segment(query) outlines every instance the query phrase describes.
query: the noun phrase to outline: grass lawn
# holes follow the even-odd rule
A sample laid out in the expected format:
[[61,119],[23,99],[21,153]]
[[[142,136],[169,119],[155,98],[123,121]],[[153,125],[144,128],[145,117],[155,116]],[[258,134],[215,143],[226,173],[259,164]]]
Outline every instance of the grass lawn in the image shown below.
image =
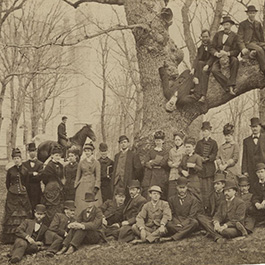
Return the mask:
[[[238,241],[229,241],[225,244],[221,245],[214,243],[211,239],[201,235],[196,235],[179,242],[167,242],[159,244],[141,244],[137,245],[123,244],[113,241],[106,244],[91,246],[86,246],[69,256],[62,256],[51,258],[45,258],[44,252],[40,252],[35,255],[24,257],[20,264],[25,265],[33,264],[44,265],[54,264],[67,265],[85,265],[89,264],[100,265],[132,265],[136,264],[147,265],[190,265],[194,264],[198,265],[207,264],[229,265],[244,264],[256,264],[265,263],[265,250],[264,246],[265,238],[265,227],[257,228],[253,234],[245,239]],[[5,182],[5,171],[0,167],[0,194],[2,194],[0,201],[0,217],[2,220],[6,195]],[[0,264],[7,264],[8,260],[7,255],[11,246],[4,245],[0,245]]]

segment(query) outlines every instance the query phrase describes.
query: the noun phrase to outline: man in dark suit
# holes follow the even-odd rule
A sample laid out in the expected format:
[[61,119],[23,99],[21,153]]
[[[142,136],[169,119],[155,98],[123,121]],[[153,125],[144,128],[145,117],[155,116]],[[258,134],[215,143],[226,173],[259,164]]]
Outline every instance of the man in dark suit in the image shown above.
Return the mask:
[[40,203],[42,193],[41,188],[40,182],[41,180],[41,173],[43,169],[43,163],[37,159],[37,155],[35,143],[29,143],[28,148],[29,158],[30,159],[23,163],[23,164],[27,169],[29,173],[29,182],[28,193],[29,199],[32,207],[32,211],[34,214],[34,210],[36,206],[36,205]]
[[129,140],[127,136],[123,135],[119,137],[120,152],[119,153],[115,155],[114,161],[112,183],[112,185],[114,192],[116,187],[122,187],[126,189],[126,194],[127,200],[129,197],[129,195],[127,187],[131,180],[137,179],[141,181],[142,179],[143,169],[139,156],[133,151],[129,149]]
[[209,71],[214,59],[214,58],[210,53],[210,31],[206,29],[202,31],[201,36],[202,43],[199,47],[197,51],[197,55],[194,61],[193,66],[190,73],[195,75],[193,76],[199,80],[199,84],[196,84],[194,90],[194,97],[200,102],[205,102],[205,98],[207,93],[209,76],[210,71]]
[[46,256],[51,257],[61,249],[62,243],[64,239],[68,234],[69,230],[69,224],[73,222],[74,222],[75,208],[74,201],[69,200],[64,202],[64,213],[56,213],[49,227],[45,234],[45,244],[50,246],[47,250]]
[[24,220],[17,229],[16,232],[17,239],[16,240],[11,251],[11,256],[10,263],[16,263],[20,261],[25,253],[29,254],[36,253],[43,244],[44,236],[45,232],[47,231],[47,227],[41,222],[45,216],[46,211],[46,207],[41,204],[36,205],[34,216],[35,216],[34,220],[28,219]]
[[[240,52],[238,44],[239,44],[238,37],[236,33],[231,31],[231,27],[236,23],[228,16],[224,16],[221,25],[223,26],[224,30],[217,32],[214,37],[212,42],[212,46],[210,52],[215,57],[215,61],[212,67],[212,72],[217,81],[218,81],[224,90],[228,92],[232,95],[236,95],[234,88],[236,84],[236,79],[239,66],[239,62],[237,58]],[[224,61],[227,59],[229,60],[230,72],[230,77],[228,78],[221,72],[221,68],[220,61]]]
[[143,197],[140,193],[141,190],[139,181],[137,180],[133,180],[129,183],[129,187],[130,199],[126,205],[123,211],[123,219],[119,233],[118,240],[122,242],[129,242],[133,240],[134,238],[134,234],[132,230],[132,225],[136,223],[136,217],[141,210],[143,205],[147,202],[146,198]]
[[233,238],[241,235],[246,236],[247,232],[243,225],[246,211],[246,207],[244,201],[237,196],[236,197],[237,188],[236,184],[232,181],[226,181],[225,189],[224,187],[225,200],[221,202],[217,211],[213,217],[212,221],[209,222],[208,219],[200,220],[200,222],[205,229],[214,239],[218,243],[224,243],[226,238]]
[[198,141],[195,149],[195,153],[201,156],[203,160],[203,172],[199,175],[201,186],[201,191],[203,206],[206,211],[209,207],[209,194],[212,192],[213,188],[213,183],[214,175],[216,170],[214,161],[215,161],[217,155],[218,149],[217,142],[213,139],[211,137],[211,133],[212,127],[210,123],[211,122],[206,121],[202,123],[202,127],[201,128],[203,139],[202,139]]
[[240,23],[239,26],[238,30],[239,44],[240,49],[243,55],[248,55],[249,53],[250,58],[256,58],[260,66],[261,71],[265,74],[265,51],[264,53],[265,46],[263,28],[261,24],[261,23],[256,20],[255,19],[256,14],[258,11],[255,7],[254,5],[249,5],[251,6],[248,6],[246,11],[248,18]]
[[63,248],[56,254],[60,255],[64,253],[68,255],[74,252],[84,243],[95,244],[99,243],[102,235],[101,232],[103,215],[100,209],[95,206],[95,197],[93,193],[86,193],[84,201],[87,202],[87,208],[81,212],[76,221],[68,225],[70,230],[68,234],[63,242]]
[[66,152],[68,144],[68,141],[66,129],[66,123],[68,118],[65,116],[62,117],[62,122],[58,125],[57,132],[58,138],[58,142],[63,148],[63,156],[65,159],[66,155]]
[[201,211],[200,205],[198,201],[192,194],[188,192],[188,185],[187,187],[188,182],[187,178],[181,177],[176,180],[177,186],[177,194],[169,199],[169,205],[171,209],[172,213],[172,221],[169,221],[166,227],[171,238],[175,240],[179,240],[188,236],[199,227],[198,222],[196,219],[197,214]]
[[243,140],[243,145],[242,168],[242,173],[247,176],[249,177],[250,187],[250,192],[252,192],[254,186],[258,181],[257,175],[255,173],[256,165],[265,161],[265,136],[261,131],[261,127],[259,118],[255,117],[254,117],[249,121],[251,122],[250,126],[252,131],[252,135],[248,137]]

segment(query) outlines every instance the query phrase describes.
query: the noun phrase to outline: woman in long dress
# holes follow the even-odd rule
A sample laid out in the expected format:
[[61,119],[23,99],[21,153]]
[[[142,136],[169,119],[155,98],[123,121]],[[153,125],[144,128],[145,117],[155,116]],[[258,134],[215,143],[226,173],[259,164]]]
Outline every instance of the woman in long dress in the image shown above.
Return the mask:
[[12,158],[15,165],[8,169],[6,177],[6,181],[7,195],[5,207],[5,213],[3,223],[3,230],[2,239],[3,243],[10,244],[14,242],[16,237],[15,234],[16,229],[21,223],[21,222],[27,218],[31,218],[32,214],[31,211],[31,207],[27,191],[28,186],[29,182],[29,177],[27,169],[22,165],[21,151],[16,147],[12,152]]
[[100,163],[94,158],[93,154],[95,149],[92,143],[88,143],[90,144],[85,144],[83,151],[84,151],[85,157],[84,159],[80,161],[78,166],[75,183],[76,193],[75,197],[76,213],[75,211],[77,217],[87,206],[86,202],[84,201],[85,193],[94,193],[97,201],[95,206],[100,206],[102,203],[100,188]]
[[42,202],[46,207],[47,210],[44,222],[48,226],[56,213],[59,213],[63,211],[64,196],[63,192],[64,184],[63,184],[65,180],[63,174],[63,166],[60,162],[62,154],[62,149],[58,147],[54,147],[52,151],[51,158],[47,165],[44,169],[42,175],[42,180],[45,185],[45,187],[43,195]]
[[219,148],[216,161],[217,169],[228,174],[226,174],[226,179],[229,180],[235,181],[237,184],[237,177],[240,173],[238,159],[239,161],[239,145],[235,142],[233,137],[234,131],[234,126],[231,124],[227,123],[224,127],[223,129],[223,133],[225,138],[225,143],[222,144]]

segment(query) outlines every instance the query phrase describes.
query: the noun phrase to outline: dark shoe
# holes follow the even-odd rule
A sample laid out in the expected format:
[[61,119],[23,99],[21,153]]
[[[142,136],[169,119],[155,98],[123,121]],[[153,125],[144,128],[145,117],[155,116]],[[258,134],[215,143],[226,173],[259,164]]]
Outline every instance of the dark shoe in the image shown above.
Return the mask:
[[60,251],[56,253],[56,255],[60,255],[64,254],[67,250],[67,248],[68,247],[64,246],[63,247]]
[[236,94],[234,90],[234,88],[235,87],[231,86],[230,85],[229,90],[230,95],[236,96]]
[[10,263],[17,263],[21,260],[17,257],[12,258],[10,259]]
[[216,243],[220,244],[224,244],[226,241],[226,239],[224,238],[218,238],[216,241]]
[[68,247],[70,248],[65,252],[65,255],[69,255],[75,252],[75,250],[73,246]]
[[54,257],[54,253],[53,252],[49,252],[49,251],[44,255],[47,257],[52,257],[50,258]]
[[248,234],[247,230],[245,228],[240,222],[236,222],[236,228],[241,232],[242,236],[247,236]]

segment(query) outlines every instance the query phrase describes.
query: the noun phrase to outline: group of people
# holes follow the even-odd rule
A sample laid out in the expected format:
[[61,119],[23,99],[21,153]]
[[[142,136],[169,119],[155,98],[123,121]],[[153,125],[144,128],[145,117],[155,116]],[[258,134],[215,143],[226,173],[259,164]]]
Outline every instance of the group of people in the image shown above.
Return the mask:
[[[260,70],[265,74],[265,55],[264,51],[265,47],[263,28],[260,22],[255,19],[255,17],[258,11],[254,5],[251,5],[247,7],[246,13],[248,18],[240,23],[237,34],[230,29],[236,23],[228,16],[223,17],[221,24],[223,26],[223,30],[217,32],[214,36],[212,42],[211,40],[210,31],[205,29],[201,34],[202,43],[198,50],[191,72],[194,76],[194,81],[195,85],[193,97],[200,102],[205,102],[208,85],[209,74],[212,73],[215,78],[220,84],[224,90],[235,96],[237,92],[235,88],[237,75],[239,66],[238,56],[241,52],[243,56],[247,56],[251,59],[255,59],[259,62]],[[229,63],[230,72],[230,76],[228,77],[223,74],[221,70],[221,64],[223,60],[223,64]]]
[[196,143],[195,139],[177,131],[173,136],[174,146],[169,151],[164,147],[165,134],[162,130],[154,132],[154,145],[140,158],[136,152],[130,149],[129,137],[123,135],[119,137],[120,152],[116,154],[113,162],[108,156],[108,145],[102,142],[99,146],[100,159],[96,159],[94,155],[95,148],[93,143],[86,143],[83,148],[84,158],[80,160],[80,155],[76,149],[69,149],[67,164],[61,165],[62,149],[57,147],[53,148],[50,161],[44,166],[36,157],[36,148],[34,143],[28,144],[29,160],[23,163],[19,148],[13,150],[12,155],[15,165],[8,169],[6,179],[7,194],[2,238],[5,243],[14,243],[10,255],[12,264],[20,261],[23,255],[45,249],[48,257],[63,254],[71,254],[85,243],[96,244],[113,238],[119,241],[136,243],[145,242],[150,243],[169,240],[181,240],[199,229],[203,229],[219,243],[223,243],[228,238],[246,236],[253,231],[256,223],[265,219],[265,136],[262,132],[259,118],[253,117],[249,123],[253,134],[244,140],[243,147],[242,169],[239,168],[239,145],[233,140],[234,126],[229,123],[224,126],[223,131],[225,142],[218,147],[217,142],[211,138],[211,124],[207,121],[202,123],[201,131],[203,138]]

